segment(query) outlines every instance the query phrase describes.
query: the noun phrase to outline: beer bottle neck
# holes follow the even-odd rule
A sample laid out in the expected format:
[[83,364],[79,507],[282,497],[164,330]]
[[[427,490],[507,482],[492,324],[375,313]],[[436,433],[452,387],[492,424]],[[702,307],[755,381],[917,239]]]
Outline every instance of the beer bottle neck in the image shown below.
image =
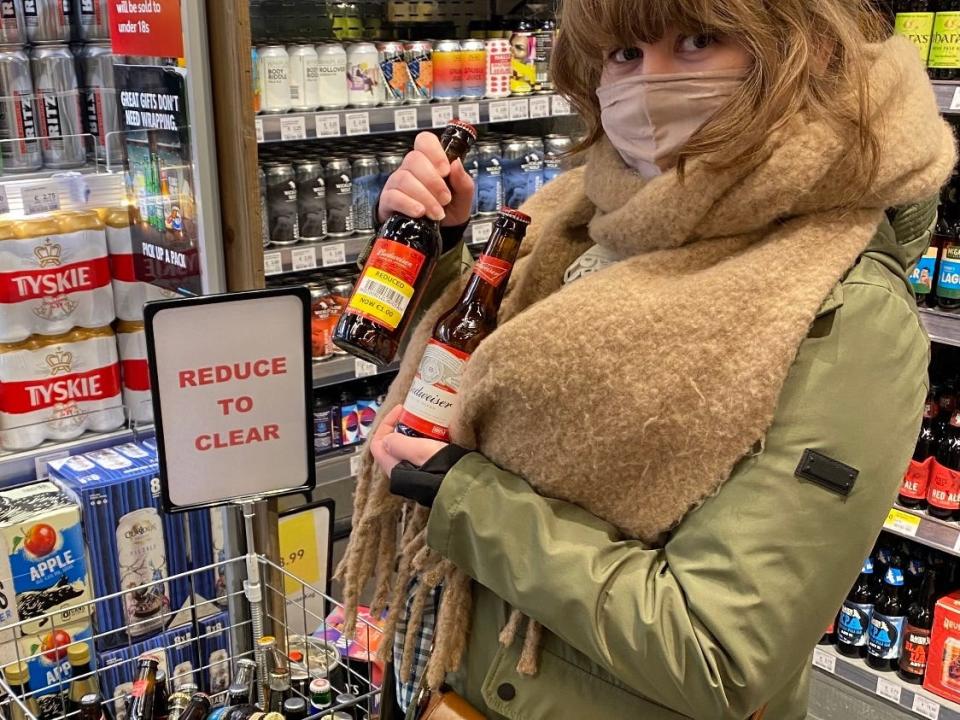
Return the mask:
[[523,237],[523,228],[509,227],[517,224],[509,222],[502,224],[498,223],[482,254],[475,264],[471,277],[460,299],[460,304],[464,305],[475,302],[496,310],[502,302],[507,286]]

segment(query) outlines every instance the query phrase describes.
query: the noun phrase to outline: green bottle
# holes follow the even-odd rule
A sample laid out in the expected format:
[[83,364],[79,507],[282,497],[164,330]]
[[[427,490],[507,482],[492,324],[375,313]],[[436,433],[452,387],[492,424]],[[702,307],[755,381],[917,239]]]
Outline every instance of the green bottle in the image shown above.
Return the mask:
[[960,78],[960,0],[940,0],[934,21],[933,34],[928,62],[931,77],[936,80],[954,80]]

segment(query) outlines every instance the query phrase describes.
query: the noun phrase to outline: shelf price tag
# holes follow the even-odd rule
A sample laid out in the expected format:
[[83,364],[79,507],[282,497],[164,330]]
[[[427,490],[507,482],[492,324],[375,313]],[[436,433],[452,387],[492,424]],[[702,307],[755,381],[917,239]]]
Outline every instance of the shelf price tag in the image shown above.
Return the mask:
[[367,361],[357,358],[359,359],[355,359],[355,376],[358,378],[369,377],[377,374],[378,369],[376,365]]
[[950,104],[950,110],[956,110],[960,109],[960,87],[957,87],[954,92],[954,94]]
[[882,677],[877,679],[877,683],[875,691],[877,695],[897,704],[900,703],[902,688],[903,687]]
[[893,507],[889,512],[884,524],[884,529],[889,530],[898,534],[911,537],[915,537],[921,522],[920,518]]
[[255,118],[255,125],[256,139],[257,143],[264,143],[264,133],[263,122],[261,118]]
[[346,260],[345,247],[344,243],[336,243],[321,246],[321,262],[323,267],[337,266],[346,264]]
[[346,132],[346,136],[353,136],[369,134],[370,132],[369,112],[356,112],[345,114]]
[[815,648],[813,656],[813,665],[831,674],[835,674],[836,666],[836,657],[825,651],[819,648]]
[[355,477],[359,474],[361,465],[361,453],[357,453],[350,457],[349,463],[350,473],[351,477]]
[[9,203],[5,187],[2,185],[0,185],[0,214],[5,214],[10,212]]
[[571,107],[569,102],[566,98],[559,95],[552,96],[552,113],[554,116],[571,115]]
[[300,593],[302,587],[297,578],[309,584],[323,583],[324,579],[320,578],[320,564],[315,539],[318,534],[313,512],[303,512],[282,520],[278,526],[280,546],[280,564],[289,574],[284,575],[285,594]]
[[306,131],[305,118],[301,116],[283,117],[280,120],[280,133],[282,141],[291,141],[302,140],[306,138]]
[[338,114],[320,114],[315,116],[316,135],[318,138],[339,137],[341,133],[340,124],[340,118]]
[[550,98],[545,96],[531,98],[529,101],[529,115],[531,119],[544,118],[550,116]]
[[474,244],[486,243],[490,236],[493,230],[493,223],[491,222],[473,223],[472,229],[471,242]]
[[21,192],[23,203],[23,210],[24,214],[28,215],[51,212],[60,209],[60,199],[56,186],[48,184],[22,188]]
[[458,108],[459,118],[464,121],[475,125],[480,123],[480,112],[478,103],[461,103]]
[[280,252],[264,253],[264,271],[265,275],[274,275],[283,273],[282,257]]
[[489,106],[489,122],[493,123],[502,122],[506,122],[510,120],[510,106],[509,102],[503,101],[498,102],[491,102]]
[[913,712],[929,720],[938,720],[941,707],[939,703],[915,692],[912,707]]
[[431,108],[432,127],[437,128],[443,128],[452,120],[454,115],[453,108],[451,105],[439,105]]
[[416,108],[407,108],[394,111],[394,119],[395,131],[400,132],[416,130],[418,126],[417,112]]
[[511,100],[509,104],[510,120],[525,120],[529,118],[529,102],[527,98],[521,98],[523,99]]
[[317,266],[316,247],[304,247],[291,250],[291,259],[293,272],[315,269]]

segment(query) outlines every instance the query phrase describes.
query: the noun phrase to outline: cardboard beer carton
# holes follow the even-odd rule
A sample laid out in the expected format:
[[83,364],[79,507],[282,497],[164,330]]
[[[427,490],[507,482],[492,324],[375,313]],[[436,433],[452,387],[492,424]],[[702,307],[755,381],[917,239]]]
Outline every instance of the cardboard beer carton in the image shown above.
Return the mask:
[[[86,620],[90,609],[83,605],[91,600],[78,505],[53,483],[42,482],[0,492],[0,627],[27,620],[16,632],[21,635],[37,635],[53,625],[62,626]],[[0,635],[0,642],[9,642],[13,637]],[[57,613],[52,617],[47,617],[47,613]]]
[[127,712],[125,698],[131,694],[136,676],[138,660],[143,656],[152,656],[158,660],[158,669],[169,675],[168,657],[164,651],[165,636],[161,635],[121,648],[103,653],[98,658],[99,666],[104,669],[100,671],[101,685],[101,694],[107,703],[106,707],[117,720],[126,720]]
[[934,620],[928,657],[928,665],[922,686],[931,692],[954,701],[960,702],[960,589],[940,598],[937,602],[934,613]]
[[193,623],[189,619],[187,623],[167,630],[164,642],[167,655],[167,665],[170,671],[168,677],[168,687],[175,688],[184,684],[197,684],[198,678],[197,669],[199,665],[197,654],[197,642]]
[[[228,632],[229,624],[227,612],[218,612],[206,617],[198,617],[200,685],[201,689],[212,697],[227,691],[230,681],[230,657],[228,647]],[[198,608],[198,615],[204,609]]]

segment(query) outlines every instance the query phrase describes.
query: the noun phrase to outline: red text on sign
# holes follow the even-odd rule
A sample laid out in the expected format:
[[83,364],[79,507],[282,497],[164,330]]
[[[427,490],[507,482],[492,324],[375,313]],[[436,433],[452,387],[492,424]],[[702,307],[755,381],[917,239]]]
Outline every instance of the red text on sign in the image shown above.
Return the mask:
[[178,373],[180,388],[194,387],[249,379],[253,377],[263,378],[272,375],[284,375],[287,371],[287,361],[285,357],[277,357],[270,359],[264,359],[182,370]]

